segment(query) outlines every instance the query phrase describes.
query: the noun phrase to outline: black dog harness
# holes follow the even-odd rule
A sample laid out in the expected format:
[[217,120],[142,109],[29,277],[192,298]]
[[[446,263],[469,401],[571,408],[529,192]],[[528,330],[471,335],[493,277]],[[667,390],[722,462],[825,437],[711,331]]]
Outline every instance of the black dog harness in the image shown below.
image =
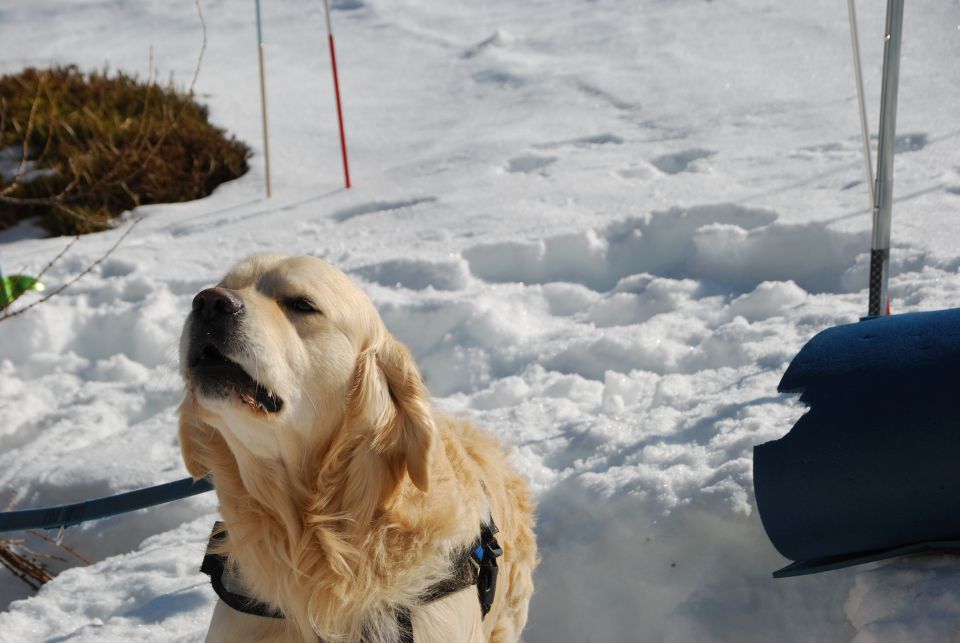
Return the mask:
[[[499,530],[491,518],[489,524],[481,524],[480,535],[470,549],[460,550],[451,560],[451,576],[429,587],[419,598],[421,605],[430,603],[476,584],[482,617],[486,617],[494,601],[498,572],[497,558],[503,555],[503,551],[495,537]],[[226,555],[210,553],[227,538],[227,533],[222,522],[216,521],[200,571],[209,576],[213,589],[225,604],[237,611],[256,616],[280,619],[285,618],[283,613],[276,607],[249,597],[243,594],[244,589],[235,576],[230,574],[226,567]],[[414,643],[410,610],[404,606],[396,610],[401,643]]]

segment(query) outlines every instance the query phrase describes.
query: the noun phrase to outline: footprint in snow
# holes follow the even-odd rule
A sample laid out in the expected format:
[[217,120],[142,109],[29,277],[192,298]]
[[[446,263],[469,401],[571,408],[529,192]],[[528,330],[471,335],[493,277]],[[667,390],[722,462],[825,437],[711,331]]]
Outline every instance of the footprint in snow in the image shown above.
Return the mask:
[[461,56],[464,60],[476,57],[492,49],[500,49],[510,47],[515,41],[515,37],[506,31],[499,29],[490,36],[479,43],[465,50]]
[[420,204],[435,202],[437,197],[417,197],[408,199],[393,201],[376,201],[349,207],[335,212],[332,216],[336,221],[341,223],[356,217],[375,213],[396,210],[413,207]]
[[601,145],[619,145],[624,143],[624,139],[617,135],[605,132],[594,135],[538,144],[533,147],[540,149],[554,149],[564,147],[586,148]]
[[674,153],[660,156],[652,160],[652,164],[658,169],[663,172],[671,175],[694,170],[691,166],[697,161],[708,158],[717,153],[715,151],[698,148],[694,148]]
[[929,141],[928,134],[920,132],[908,133],[895,136],[894,152],[896,153],[919,151],[925,148]]
[[450,291],[465,288],[470,278],[469,271],[466,262],[462,259],[434,262],[416,259],[394,259],[360,267],[350,271],[363,279],[389,287],[397,286],[412,290],[424,290],[431,287],[437,290]]
[[510,173],[529,173],[538,172],[545,175],[545,168],[557,161],[557,157],[532,155],[522,155],[509,160],[505,169]]

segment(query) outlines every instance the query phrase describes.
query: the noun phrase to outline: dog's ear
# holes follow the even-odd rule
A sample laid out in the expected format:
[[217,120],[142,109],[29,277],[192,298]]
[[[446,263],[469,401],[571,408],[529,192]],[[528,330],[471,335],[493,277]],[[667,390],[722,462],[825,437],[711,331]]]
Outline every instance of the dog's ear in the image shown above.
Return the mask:
[[423,492],[428,491],[430,466],[436,435],[436,429],[427,392],[413,357],[405,346],[390,336],[361,352],[358,362],[353,390],[350,397],[350,415],[362,418],[372,431],[372,449],[396,468],[400,476],[404,469],[414,485]]
[[188,473],[195,479],[200,479],[209,473],[208,465],[204,461],[203,454],[205,450],[201,445],[209,440],[209,433],[213,429],[201,421],[197,416],[196,411],[190,400],[184,400],[179,409],[179,440],[183,459]]

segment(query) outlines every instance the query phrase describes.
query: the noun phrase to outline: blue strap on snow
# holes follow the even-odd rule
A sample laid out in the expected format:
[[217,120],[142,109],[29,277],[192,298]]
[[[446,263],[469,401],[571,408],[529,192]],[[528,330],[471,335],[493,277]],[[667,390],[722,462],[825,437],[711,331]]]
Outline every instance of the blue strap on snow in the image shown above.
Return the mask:
[[102,498],[88,500],[70,504],[0,513],[0,533],[15,531],[24,531],[42,529],[57,529],[134,511],[211,491],[213,487],[209,480],[204,478],[194,481],[191,477],[176,481]]

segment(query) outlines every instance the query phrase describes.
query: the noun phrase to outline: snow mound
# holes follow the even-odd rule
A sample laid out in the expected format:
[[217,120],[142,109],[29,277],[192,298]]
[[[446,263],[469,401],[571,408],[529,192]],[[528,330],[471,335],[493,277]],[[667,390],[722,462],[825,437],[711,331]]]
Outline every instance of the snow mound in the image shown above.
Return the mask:
[[725,204],[655,212],[648,216],[617,222],[599,231],[591,229],[580,233],[560,235],[530,242],[514,241],[479,245],[468,249],[463,253],[474,275],[492,282],[547,283],[557,281],[578,283],[599,291],[611,290],[622,279],[642,272],[675,279],[695,279],[710,288],[745,293],[765,281],[793,281],[807,292],[848,292],[855,288],[845,276],[858,266],[858,257],[868,245],[866,234],[839,231],[821,223],[783,224],[773,212]]

